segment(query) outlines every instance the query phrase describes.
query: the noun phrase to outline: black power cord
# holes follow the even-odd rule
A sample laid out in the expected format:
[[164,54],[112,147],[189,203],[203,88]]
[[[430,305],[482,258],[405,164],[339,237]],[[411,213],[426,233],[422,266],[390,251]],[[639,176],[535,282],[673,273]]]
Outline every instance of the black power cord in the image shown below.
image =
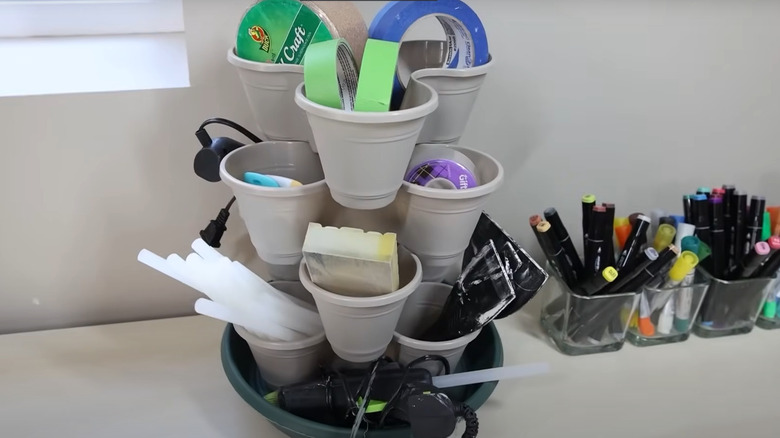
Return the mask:
[[214,124],[221,124],[230,127],[239,132],[257,144],[263,141],[260,138],[242,126],[237,123],[227,119],[216,117],[218,118],[210,118],[203,122],[195,134],[203,147],[208,148],[212,144],[212,140],[208,133],[205,131],[205,127]]
[[457,407],[455,411],[456,415],[463,418],[466,424],[466,428],[461,438],[474,438],[478,436],[479,426],[478,418],[476,413],[471,407],[464,403],[463,403]]
[[[226,155],[244,145],[238,141],[225,137],[211,138],[205,128],[210,125],[219,124],[227,126],[239,132],[255,143],[262,143],[261,139],[247,129],[235,122],[222,118],[209,118],[201,124],[195,134],[202,147],[196,155],[194,162],[194,170],[197,175],[206,180],[212,182],[220,181],[219,172],[220,163]],[[229,211],[236,199],[234,195],[225,207],[220,210],[216,218],[210,221],[206,228],[200,231],[199,235],[210,247],[220,248],[222,237],[227,229],[226,224],[230,215]]]
[[227,230],[226,223],[230,215],[229,211],[236,199],[234,195],[223,210],[222,208],[215,219],[210,221],[206,228],[200,231],[199,234],[202,240],[212,247],[217,248],[221,247],[221,239],[225,231]]

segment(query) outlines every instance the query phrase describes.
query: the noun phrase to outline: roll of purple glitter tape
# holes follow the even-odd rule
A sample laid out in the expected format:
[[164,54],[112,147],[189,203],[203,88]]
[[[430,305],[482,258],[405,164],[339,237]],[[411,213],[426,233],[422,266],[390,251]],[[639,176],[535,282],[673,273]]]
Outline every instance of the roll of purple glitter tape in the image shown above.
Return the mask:
[[467,168],[456,161],[444,159],[434,159],[425,161],[413,167],[411,171],[406,176],[405,180],[410,183],[427,187],[436,188],[463,189],[475,188],[478,184],[474,174]]

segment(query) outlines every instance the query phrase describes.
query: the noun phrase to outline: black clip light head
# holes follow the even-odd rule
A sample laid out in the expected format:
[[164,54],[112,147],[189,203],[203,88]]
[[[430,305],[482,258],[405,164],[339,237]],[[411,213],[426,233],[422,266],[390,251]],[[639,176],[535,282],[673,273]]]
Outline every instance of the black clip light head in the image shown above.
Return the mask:
[[202,147],[196,154],[193,165],[194,171],[198,176],[207,181],[212,182],[219,182],[221,179],[219,174],[220,164],[223,159],[231,152],[245,145],[245,144],[228,137],[219,137],[212,139],[205,129],[205,127],[211,124],[220,124],[231,127],[244,135],[255,143],[260,143],[262,140],[240,125],[227,119],[217,118],[212,118],[203,122],[195,134]]

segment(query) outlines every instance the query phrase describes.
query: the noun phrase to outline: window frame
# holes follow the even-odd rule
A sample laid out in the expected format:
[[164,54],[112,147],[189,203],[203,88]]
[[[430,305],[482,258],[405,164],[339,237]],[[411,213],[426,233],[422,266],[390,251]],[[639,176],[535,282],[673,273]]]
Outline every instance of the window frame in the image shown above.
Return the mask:
[[18,38],[138,34],[184,32],[183,0],[0,0],[0,38]]

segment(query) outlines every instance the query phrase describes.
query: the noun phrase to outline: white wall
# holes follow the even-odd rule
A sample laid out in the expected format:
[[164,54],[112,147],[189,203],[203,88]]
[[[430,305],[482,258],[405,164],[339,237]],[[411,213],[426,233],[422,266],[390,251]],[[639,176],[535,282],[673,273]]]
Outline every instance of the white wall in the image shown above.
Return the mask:
[[[679,210],[681,194],[702,185],[737,184],[740,189],[767,195],[769,203],[779,204],[780,87],[775,86],[780,75],[780,3],[756,1],[565,1],[471,0],[471,4],[482,17],[497,65],[487,78],[462,144],[490,152],[506,166],[506,184],[488,206],[488,211],[536,255],[540,254],[527,227],[527,217],[556,205],[573,234],[579,237],[579,197],[588,191],[617,204],[618,215],[656,207]],[[198,147],[192,132],[209,116],[223,116],[251,126],[248,108],[236,75],[224,58],[240,16],[250,1],[185,1],[185,16],[192,82],[191,89],[0,99],[0,120],[6,154],[0,165],[0,197],[4,204],[0,221],[0,332],[6,332],[188,314],[196,294],[136,262],[136,252],[145,247],[159,254],[184,253],[195,235],[230,197],[227,188],[200,180],[191,171],[192,156]],[[251,247],[236,211],[223,244],[227,255],[251,261]],[[360,2],[360,7],[369,19],[383,2]]]

